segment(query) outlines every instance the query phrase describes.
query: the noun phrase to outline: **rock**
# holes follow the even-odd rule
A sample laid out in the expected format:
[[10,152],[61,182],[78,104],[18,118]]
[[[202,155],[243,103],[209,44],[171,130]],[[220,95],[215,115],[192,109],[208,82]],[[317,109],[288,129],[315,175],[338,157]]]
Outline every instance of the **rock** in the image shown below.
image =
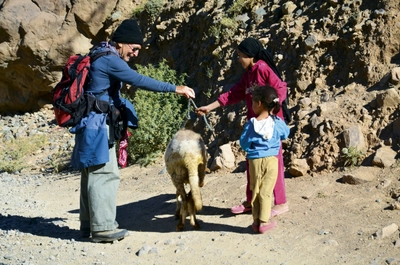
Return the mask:
[[390,209],[393,210],[400,210],[400,202],[396,201],[392,203],[391,202]]
[[310,35],[306,38],[304,44],[305,42],[306,47],[311,49],[315,47],[317,45],[318,41],[316,36],[314,35]]
[[392,224],[381,229],[375,232],[375,234],[373,234],[377,237],[375,238],[382,239],[390,236],[397,231],[399,227],[394,223],[392,223]]
[[372,180],[376,178],[370,175],[357,174],[359,175],[351,174],[344,174],[341,180],[342,182],[343,183],[355,185],[363,184],[363,183],[372,181]]
[[317,114],[320,116],[325,116],[334,110],[335,110],[339,107],[337,103],[335,102],[325,102],[320,104],[319,104],[317,108]]
[[359,125],[354,125],[356,126],[352,126],[347,129],[343,131],[344,142],[346,147],[352,147],[357,148],[357,150],[361,151],[365,149],[365,145],[364,138],[361,128]]
[[333,240],[328,240],[323,243],[330,246],[338,246],[339,245],[337,241],[332,239]]
[[314,84],[316,88],[317,89],[321,89],[325,87],[325,77],[324,79],[320,78],[316,78],[314,82]]
[[322,119],[315,114],[310,118],[310,124],[311,126],[314,130],[318,128],[317,127],[324,121]]
[[293,13],[293,11],[298,7],[291,1],[287,1],[289,2],[285,2],[282,6],[282,10],[283,14],[288,15]]
[[301,80],[297,81],[297,87],[298,87],[300,91],[306,91],[308,87],[312,84],[311,81],[307,80]]
[[256,9],[254,13],[255,17],[256,17],[255,20],[258,21],[262,21],[263,16],[267,14],[265,10],[265,8],[261,7],[260,7]]
[[300,99],[298,103],[300,107],[304,109],[305,108],[306,108],[311,105],[312,101],[309,97],[304,98]]
[[377,107],[384,109],[390,109],[397,108],[397,107],[400,103],[400,96],[397,90],[397,89],[392,88],[385,91],[381,94],[378,95],[376,100],[377,102]]
[[321,164],[321,156],[316,154],[315,154],[311,156],[307,161],[311,169],[317,169]]
[[372,163],[375,166],[377,166],[382,168],[387,167],[389,167],[396,163],[396,160],[397,152],[394,151],[391,147],[387,146],[383,146],[377,150],[374,156]]
[[398,84],[400,81],[400,67],[396,67],[392,69],[391,74],[391,79],[394,84]]
[[375,187],[378,189],[383,189],[387,187],[391,184],[391,180],[389,179],[382,181]]
[[306,159],[294,159],[292,162],[288,172],[289,172],[289,174],[295,177],[303,176],[307,175],[308,169],[309,171],[309,166]]
[[213,171],[223,168],[231,168],[235,167],[235,156],[233,152],[229,143],[219,147],[214,156],[215,157],[214,161],[213,161],[210,169]]
[[312,111],[310,110],[299,110],[297,113],[297,118],[298,120],[302,120],[308,116]]

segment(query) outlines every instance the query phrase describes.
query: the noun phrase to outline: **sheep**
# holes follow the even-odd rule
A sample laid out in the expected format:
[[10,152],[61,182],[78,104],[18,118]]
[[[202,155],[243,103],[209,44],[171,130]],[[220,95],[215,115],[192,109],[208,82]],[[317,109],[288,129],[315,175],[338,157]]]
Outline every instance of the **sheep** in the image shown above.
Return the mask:
[[[176,230],[178,231],[182,231],[185,225],[186,218],[189,213],[190,219],[190,223],[194,229],[200,229],[200,226],[196,219],[196,211],[200,211],[202,208],[202,199],[200,187],[203,187],[206,167],[206,153],[204,141],[200,135],[189,129],[180,129],[173,137],[168,145],[164,156],[166,168],[176,189],[176,209],[175,216],[179,221]],[[184,184],[189,184],[190,188],[190,192],[186,193]]]

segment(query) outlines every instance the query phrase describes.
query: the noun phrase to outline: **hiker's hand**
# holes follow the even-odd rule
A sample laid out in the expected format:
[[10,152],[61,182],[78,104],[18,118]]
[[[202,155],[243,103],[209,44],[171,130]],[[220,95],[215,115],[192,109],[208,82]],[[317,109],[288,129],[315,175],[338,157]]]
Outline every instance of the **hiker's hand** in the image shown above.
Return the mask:
[[185,96],[187,98],[195,98],[195,93],[193,89],[189,87],[185,86],[176,86],[176,93],[180,95]]

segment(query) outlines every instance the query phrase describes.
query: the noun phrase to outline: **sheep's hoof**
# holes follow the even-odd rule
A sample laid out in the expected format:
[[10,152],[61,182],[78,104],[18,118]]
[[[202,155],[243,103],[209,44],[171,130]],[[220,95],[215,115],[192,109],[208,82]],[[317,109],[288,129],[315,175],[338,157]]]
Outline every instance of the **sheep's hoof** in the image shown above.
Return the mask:
[[193,227],[195,230],[199,230],[200,228],[199,222],[198,224],[197,221]]
[[184,225],[185,224],[179,223],[176,227],[176,231],[183,231]]

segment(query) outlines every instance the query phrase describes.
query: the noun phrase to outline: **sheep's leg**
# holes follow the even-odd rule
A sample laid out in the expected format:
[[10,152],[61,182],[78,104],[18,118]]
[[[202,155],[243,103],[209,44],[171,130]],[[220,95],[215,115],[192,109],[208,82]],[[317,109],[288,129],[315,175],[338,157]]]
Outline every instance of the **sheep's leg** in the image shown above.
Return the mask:
[[181,183],[176,185],[177,189],[176,193],[177,197],[177,205],[178,205],[178,199],[179,197],[181,199],[179,213],[178,210],[178,206],[177,207],[177,210],[175,214],[178,218],[179,220],[178,224],[176,228],[177,231],[182,231],[185,225],[185,222],[188,210],[187,209],[187,205],[186,194],[183,183]]
[[176,231],[182,231],[185,225],[186,219],[187,214],[188,216],[188,202],[189,201],[185,200],[183,201],[182,202],[181,210],[180,214],[180,218],[176,229],[178,230]]
[[176,193],[176,207],[175,216],[175,220],[179,220],[180,216],[180,213],[182,205],[182,199],[180,195],[178,194],[178,190]]
[[196,218],[196,211],[193,198],[192,197],[191,193],[190,191],[187,197],[187,206],[190,218],[190,223],[193,227],[193,228],[197,230],[200,229],[200,226]]

